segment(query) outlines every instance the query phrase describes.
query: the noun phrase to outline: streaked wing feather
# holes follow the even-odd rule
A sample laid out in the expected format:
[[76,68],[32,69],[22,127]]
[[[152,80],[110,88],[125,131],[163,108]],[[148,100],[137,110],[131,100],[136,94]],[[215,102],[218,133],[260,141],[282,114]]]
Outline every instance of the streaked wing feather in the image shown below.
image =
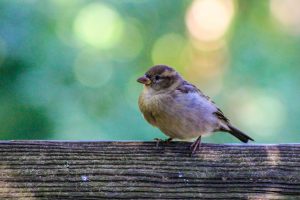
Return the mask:
[[217,107],[217,111],[213,113],[217,116],[217,118],[223,121],[227,124],[229,124],[230,123],[228,118],[225,117],[223,112],[218,108]]
[[212,101],[210,97],[203,94],[203,92],[194,85],[189,83],[185,81],[184,83],[180,85],[177,89],[184,93],[195,92],[199,93],[198,94],[206,99],[213,104],[217,109],[217,111],[212,114],[215,114],[217,118],[229,124],[230,123],[228,118],[226,118],[224,114],[216,105],[214,101]]

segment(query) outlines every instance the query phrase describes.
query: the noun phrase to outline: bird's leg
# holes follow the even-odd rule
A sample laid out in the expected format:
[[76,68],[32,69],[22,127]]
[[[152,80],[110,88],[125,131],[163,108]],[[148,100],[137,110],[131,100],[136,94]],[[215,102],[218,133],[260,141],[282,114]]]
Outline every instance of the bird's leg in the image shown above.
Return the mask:
[[195,140],[197,141],[194,141],[190,147],[190,150],[192,150],[191,155],[192,157],[199,148],[201,143],[201,136],[200,136]]
[[169,144],[173,139],[174,138],[169,138],[164,140],[162,139],[157,138],[153,139],[156,141],[156,146],[157,148],[160,142],[165,144]]

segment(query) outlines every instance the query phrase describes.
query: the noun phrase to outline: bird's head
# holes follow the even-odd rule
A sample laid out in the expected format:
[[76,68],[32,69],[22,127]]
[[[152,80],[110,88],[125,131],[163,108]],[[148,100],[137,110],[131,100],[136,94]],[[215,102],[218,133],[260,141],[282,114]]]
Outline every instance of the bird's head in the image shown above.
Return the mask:
[[166,90],[175,84],[182,80],[181,76],[172,68],[168,66],[164,65],[156,65],[152,67],[145,73],[145,75],[137,79],[138,82],[143,84],[146,86],[144,87],[149,87],[156,91]]

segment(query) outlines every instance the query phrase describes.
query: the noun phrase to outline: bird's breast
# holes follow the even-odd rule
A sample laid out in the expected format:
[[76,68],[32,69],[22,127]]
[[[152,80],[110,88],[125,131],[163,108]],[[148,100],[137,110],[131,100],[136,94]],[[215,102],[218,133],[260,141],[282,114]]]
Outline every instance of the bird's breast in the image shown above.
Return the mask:
[[154,95],[146,91],[143,91],[139,98],[139,106],[142,112],[146,111],[151,112],[157,112],[160,107],[162,104],[162,99],[161,95]]

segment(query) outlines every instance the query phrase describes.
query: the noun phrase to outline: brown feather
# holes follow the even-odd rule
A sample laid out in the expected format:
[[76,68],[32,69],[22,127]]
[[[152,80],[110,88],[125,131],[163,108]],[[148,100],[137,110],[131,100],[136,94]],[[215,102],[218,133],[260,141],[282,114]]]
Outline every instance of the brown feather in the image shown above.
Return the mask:
[[149,68],[151,69],[146,72],[146,76],[151,76],[149,77],[162,74],[167,71],[171,72],[175,72],[175,70],[165,65],[156,65],[155,67]]
[[184,81],[177,89],[182,92],[185,93],[193,92],[197,92],[198,94],[214,104],[215,104],[211,99],[210,97],[205,95],[206,94],[202,94],[204,93],[194,85],[190,83],[189,83],[186,81]]
[[229,124],[230,123],[228,118],[225,117],[223,112],[218,108],[217,107],[217,111],[213,113],[217,116],[217,118],[221,120],[227,124]]

